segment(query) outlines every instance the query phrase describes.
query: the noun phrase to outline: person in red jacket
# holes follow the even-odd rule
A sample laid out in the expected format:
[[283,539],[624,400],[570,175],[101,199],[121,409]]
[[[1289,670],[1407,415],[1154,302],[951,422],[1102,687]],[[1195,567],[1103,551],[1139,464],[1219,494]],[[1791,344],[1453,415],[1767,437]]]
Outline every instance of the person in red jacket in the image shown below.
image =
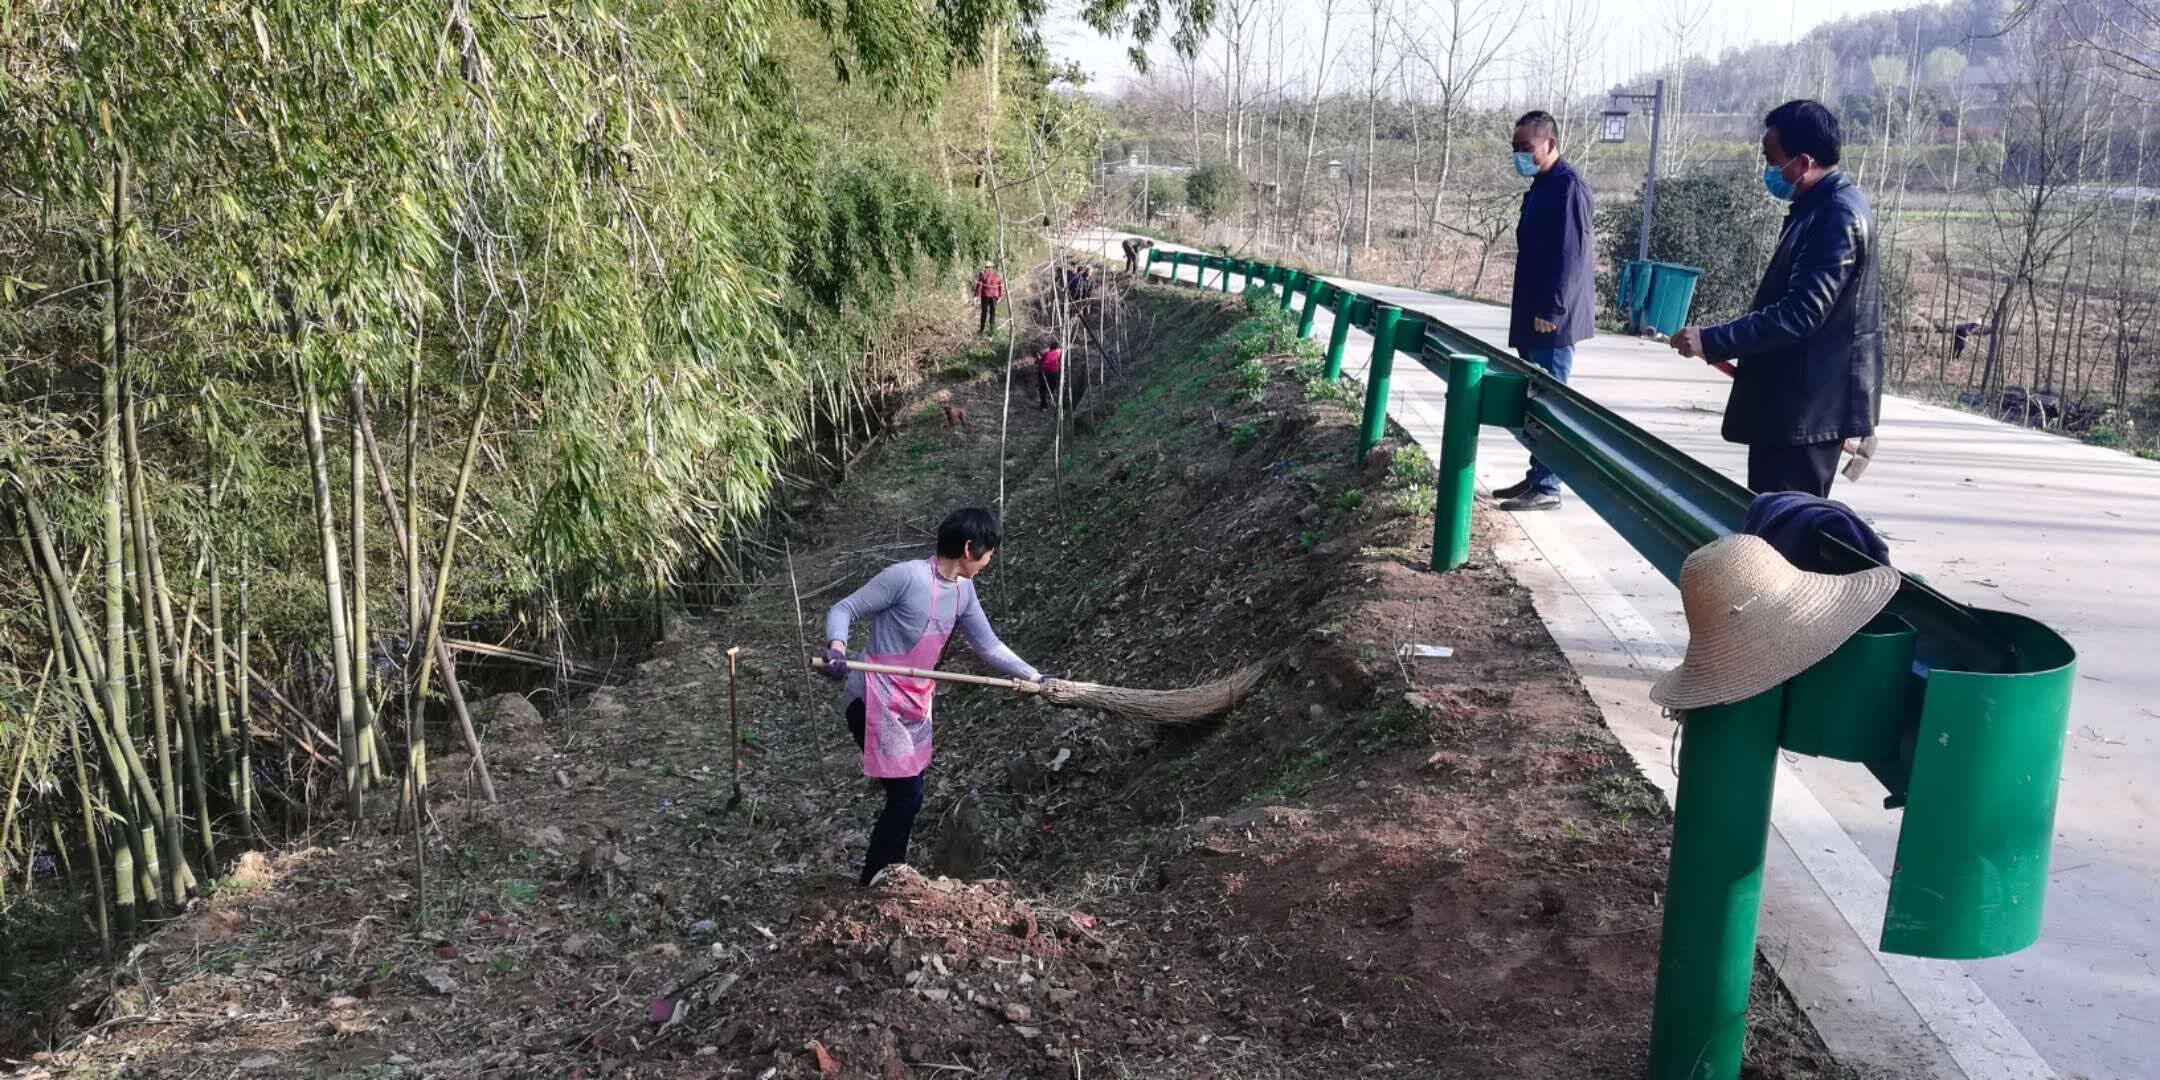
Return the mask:
[[972,292],[980,300],[980,313],[978,333],[986,335],[994,331],[997,305],[1004,293],[1005,283],[992,262],[985,262],[973,283]]
[[1053,398],[1058,394],[1062,375],[1063,350],[1053,341],[1046,344],[1038,360],[1039,410],[1047,410],[1051,407]]

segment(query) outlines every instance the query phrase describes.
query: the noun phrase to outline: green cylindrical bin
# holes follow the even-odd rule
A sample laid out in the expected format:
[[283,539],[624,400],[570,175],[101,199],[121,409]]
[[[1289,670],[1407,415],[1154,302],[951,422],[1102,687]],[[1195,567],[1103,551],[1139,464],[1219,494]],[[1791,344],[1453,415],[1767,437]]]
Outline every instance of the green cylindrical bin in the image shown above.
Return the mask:
[[1745,1037],[1765,857],[1777,761],[1779,721],[1785,689],[1781,686],[1737,704],[1689,711],[1683,719],[1672,841],[1654,1005],[1649,1074],[1652,1080],[1737,1080]]
[[1461,567],[1467,561],[1473,520],[1476,454],[1482,408],[1483,387],[1489,362],[1483,357],[1461,354],[1450,354],[1440,462],[1436,476],[1436,497],[1432,568],[1441,572]]
[[1880,946],[1884,952],[1947,959],[1971,959],[2004,955],[2032,945],[2040,934],[2071,694],[2076,676],[2076,651],[2044,624],[2012,613],[1971,609],[1997,636],[2014,644],[2021,671],[1993,673],[1936,669],[1928,674],[1914,745],[1914,758]]
[[1376,312],[1373,355],[1366,379],[1366,394],[1358,448],[1355,460],[1361,465],[1373,447],[1377,445],[1385,431],[1386,413],[1398,325],[1402,315],[1402,309],[1391,305],[1381,305]]

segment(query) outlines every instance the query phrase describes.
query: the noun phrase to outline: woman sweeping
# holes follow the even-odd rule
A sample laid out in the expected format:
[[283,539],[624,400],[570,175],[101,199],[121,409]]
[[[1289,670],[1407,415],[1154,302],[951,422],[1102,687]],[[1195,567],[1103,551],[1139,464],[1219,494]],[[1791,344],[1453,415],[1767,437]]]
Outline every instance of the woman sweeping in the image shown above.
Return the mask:
[[947,640],[957,626],[979,657],[1003,675],[1039,686],[1044,676],[997,640],[978,602],[973,580],[991,562],[1000,541],[998,519],[986,508],[956,510],[940,525],[935,557],[892,565],[829,610],[826,621],[828,643],[823,673],[846,684],[840,701],[851,733],[861,748],[863,773],[880,781],[887,799],[872,831],[859,883],[866,886],[887,866],[905,861],[912,823],[925,798],[924,774],[932,755],[933,680],[849,671],[846,647],[852,623],[863,616],[873,619],[864,662],[922,669],[935,669]]

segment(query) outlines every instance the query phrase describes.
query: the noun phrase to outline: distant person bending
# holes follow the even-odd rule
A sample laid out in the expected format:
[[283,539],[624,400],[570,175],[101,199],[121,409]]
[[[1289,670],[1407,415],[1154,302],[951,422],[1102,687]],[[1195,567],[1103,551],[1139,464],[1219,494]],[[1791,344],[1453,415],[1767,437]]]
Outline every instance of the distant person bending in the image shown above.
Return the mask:
[[862,750],[862,773],[879,780],[887,797],[871,833],[859,883],[867,887],[885,867],[906,861],[912,824],[924,801],[926,769],[932,758],[932,706],[935,681],[850,670],[846,647],[852,625],[859,618],[873,619],[864,662],[927,670],[937,668],[945,643],[957,627],[983,662],[1004,675],[1039,686],[1044,676],[998,641],[980,606],[973,579],[989,565],[1000,543],[998,519],[984,508],[954,510],[940,526],[934,557],[891,565],[856,592],[831,607],[826,619],[825,675],[845,681],[841,702],[849,731]]
[[1063,350],[1054,342],[1050,342],[1041,353],[1037,366],[1039,395],[1039,410],[1048,410],[1059,393],[1062,379]]
[[992,262],[984,262],[970,290],[979,301],[980,309],[978,335],[987,335],[994,332],[997,306],[1004,293],[1005,283]]
[[1762,138],[1765,185],[1775,197],[1792,202],[1777,248],[1746,314],[1721,326],[1683,328],[1671,341],[1680,355],[1713,361],[1738,359],[1722,427],[1725,440],[1748,445],[1748,487],[1758,494],[1791,490],[1827,498],[1844,441],[1873,435],[1879,419],[1882,375],[1881,304],[1872,213],[1856,182],[1840,168],[1841,134],[1837,116],[1818,102],[1795,99],[1768,113]]
[[[1509,345],[1520,350],[1523,357],[1563,384],[1570,378],[1576,343],[1594,336],[1595,293],[1594,289],[1595,255],[1592,241],[1593,201],[1589,185],[1560,155],[1558,123],[1548,112],[1532,111],[1519,118],[1513,132],[1513,163],[1516,173],[1533,181],[1523,197],[1517,230],[1518,260],[1511,298]],[[1523,481],[1493,491],[1503,510],[1518,511],[1554,509],[1560,505],[1560,483],[1556,474],[1533,455]]]
[[1140,273],[1141,253],[1152,250],[1154,245],[1152,240],[1138,237],[1130,237],[1121,242],[1127,274],[1135,274]]

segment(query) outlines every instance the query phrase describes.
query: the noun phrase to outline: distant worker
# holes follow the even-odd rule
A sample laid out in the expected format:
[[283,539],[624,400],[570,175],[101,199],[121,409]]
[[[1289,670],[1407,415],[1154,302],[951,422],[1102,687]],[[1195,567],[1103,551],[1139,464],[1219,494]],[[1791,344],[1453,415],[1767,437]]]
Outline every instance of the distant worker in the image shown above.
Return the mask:
[[1039,358],[1037,368],[1039,392],[1039,410],[1046,410],[1050,408],[1054,397],[1058,396],[1062,374],[1063,351],[1054,340],[1046,344]]
[[1137,274],[1141,268],[1141,253],[1152,250],[1154,244],[1152,240],[1138,237],[1131,237],[1123,240],[1121,246],[1124,256],[1126,273]]
[[1005,283],[992,262],[985,262],[975,279],[971,290],[980,302],[980,312],[978,334],[986,335],[994,332],[997,306],[1004,293]]
[[1681,355],[1713,362],[1738,359],[1722,427],[1724,439],[1748,446],[1748,487],[1755,492],[1797,491],[1827,498],[1845,440],[1873,436],[1879,418],[1882,374],[1881,301],[1871,208],[1854,180],[1840,168],[1841,134],[1838,118],[1821,103],[1802,99],[1780,105],[1766,116],[1763,136],[1764,184],[1775,198],[1792,202],[1775,252],[1745,315],[1717,327],[1684,327],[1670,342]]
[[1960,359],[1967,346],[1970,336],[1981,328],[1978,322],[1968,320],[1958,323],[1953,329],[1953,359]]
[[889,865],[905,862],[913,822],[925,799],[925,770],[931,761],[933,680],[851,670],[846,647],[853,622],[866,617],[873,621],[862,660],[869,663],[922,670],[937,669],[946,641],[957,628],[986,665],[1007,676],[1038,687],[1045,677],[997,639],[977,599],[974,579],[992,560],[1000,541],[998,518],[985,508],[955,510],[940,525],[933,557],[890,565],[861,588],[832,607],[826,618],[827,647],[822,670],[827,677],[846,682],[840,702],[851,734],[862,751],[862,772],[880,782],[887,798],[872,830],[858,884],[867,886]]
[[[1519,350],[1524,358],[1564,384],[1570,377],[1576,343],[1594,336],[1595,301],[1592,192],[1586,181],[1560,156],[1558,122],[1546,111],[1531,111],[1517,121],[1513,131],[1513,165],[1517,174],[1533,181],[1523,197],[1517,229],[1518,259],[1511,300],[1509,346]],[[1494,491],[1502,509],[1512,511],[1545,510],[1560,506],[1560,479],[1533,455],[1523,481]]]

